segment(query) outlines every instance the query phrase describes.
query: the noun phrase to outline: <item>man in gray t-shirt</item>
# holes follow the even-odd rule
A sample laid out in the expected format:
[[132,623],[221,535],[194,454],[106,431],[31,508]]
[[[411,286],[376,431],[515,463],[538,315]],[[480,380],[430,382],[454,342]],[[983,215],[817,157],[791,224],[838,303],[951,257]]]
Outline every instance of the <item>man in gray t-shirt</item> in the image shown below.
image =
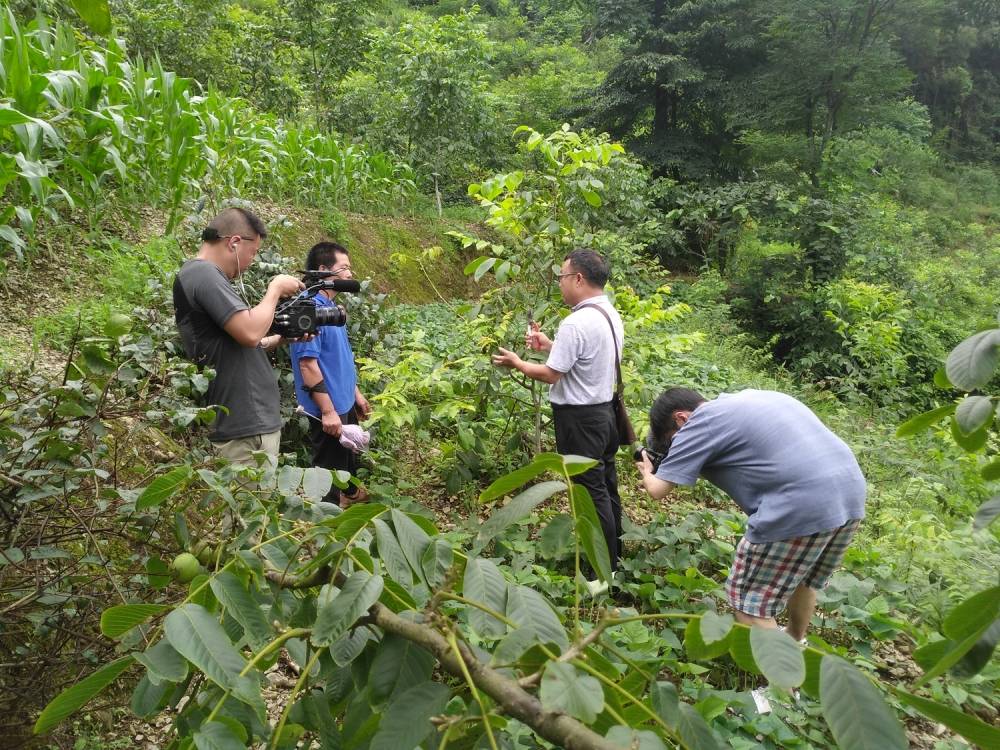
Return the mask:
[[728,493],[748,515],[747,528],[727,583],[727,593],[740,622],[774,626],[774,615],[787,605],[790,617],[789,634],[802,639],[815,608],[816,590],[822,588],[841,561],[847,545],[864,514],[866,483],[852,451],[802,403],[788,395],[772,391],[746,390],[707,401],[691,389],[675,388],[663,392],[649,412],[653,440],[669,450],[655,471],[647,455],[637,464],[646,489],[653,498],[661,499],[676,485],[692,485],[701,476]]
[[252,463],[252,453],[259,450],[277,458],[281,426],[277,380],[266,354],[283,342],[279,335],[267,336],[278,301],[283,297],[292,296],[305,287],[300,280],[287,275],[274,276],[261,303],[253,307],[234,290],[231,280],[239,277],[254,260],[266,233],[264,223],[250,211],[229,207],[212,220],[202,234],[203,243],[196,257],[185,262],[175,278],[173,290],[176,323],[189,358],[198,365],[212,367],[217,373],[206,394],[207,403],[220,406],[210,439],[222,455],[234,463],[244,465]]

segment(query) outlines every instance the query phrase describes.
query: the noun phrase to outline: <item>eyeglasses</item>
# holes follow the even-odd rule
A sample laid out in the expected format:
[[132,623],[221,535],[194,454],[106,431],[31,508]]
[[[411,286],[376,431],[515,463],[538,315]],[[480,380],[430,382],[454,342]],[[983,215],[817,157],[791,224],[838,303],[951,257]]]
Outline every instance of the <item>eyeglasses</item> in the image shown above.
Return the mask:
[[561,281],[564,277],[577,275],[580,272],[568,272],[555,274],[553,278],[557,281],[557,283]]

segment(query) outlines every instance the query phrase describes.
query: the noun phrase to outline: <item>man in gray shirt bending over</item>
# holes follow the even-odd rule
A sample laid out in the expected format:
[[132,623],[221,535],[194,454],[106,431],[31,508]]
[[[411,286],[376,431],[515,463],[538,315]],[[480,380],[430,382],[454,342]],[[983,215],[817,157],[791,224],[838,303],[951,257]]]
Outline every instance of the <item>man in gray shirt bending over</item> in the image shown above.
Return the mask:
[[226,407],[218,410],[211,440],[220,454],[234,464],[252,465],[252,452],[261,451],[277,460],[281,423],[277,379],[266,354],[284,342],[280,335],[267,336],[279,299],[297,294],[305,285],[289,274],[272,277],[263,299],[254,307],[232,285],[253,262],[267,233],[264,223],[253,213],[236,207],[225,209],[210,222],[202,234],[202,244],[196,257],[186,261],[178,272],[173,287],[175,318],[188,357],[197,365],[211,367],[217,372],[206,393],[206,403]]
[[552,406],[557,449],[560,453],[580,455],[597,460],[599,464],[573,479],[587,488],[594,502],[608,548],[612,571],[616,569],[621,550],[621,507],[615,463],[619,442],[611,401],[616,383],[615,356],[623,347],[623,328],[621,319],[603,291],[610,275],[606,261],[594,251],[578,249],[566,256],[557,278],[563,301],[573,309],[559,326],[555,340],[550,340],[533,322],[524,342],[529,349],[550,353],[544,364],[523,361],[518,355],[503,348],[492,359],[494,365],[516,369],[532,379],[550,384],[549,398]]
[[866,483],[851,449],[833,433],[802,403],[787,395],[773,391],[746,390],[707,401],[698,392],[685,388],[671,388],[660,395],[650,411],[650,426],[654,442],[667,448],[667,455],[655,470],[647,454],[637,464],[645,489],[655,499],[663,498],[677,485],[693,485],[700,475],[729,494],[749,516],[745,533],[736,550],[734,563],[726,583],[727,596],[740,623],[776,627],[774,616],[787,607],[789,616],[788,633],[798,640],[803,639],[816,605],[816,591],[823,588],[841,561],[864,513]]

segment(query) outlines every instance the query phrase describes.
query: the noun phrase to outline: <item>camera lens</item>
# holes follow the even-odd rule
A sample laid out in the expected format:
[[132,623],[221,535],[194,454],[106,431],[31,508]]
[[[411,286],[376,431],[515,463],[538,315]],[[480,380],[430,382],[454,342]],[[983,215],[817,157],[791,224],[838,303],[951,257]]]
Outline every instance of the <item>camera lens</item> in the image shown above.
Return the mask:
[[336,326],[345,326],[347,319],[347,313],[341,306],[334,306],[317,308],[315,312],[315,318],[317,326],[331,325]]

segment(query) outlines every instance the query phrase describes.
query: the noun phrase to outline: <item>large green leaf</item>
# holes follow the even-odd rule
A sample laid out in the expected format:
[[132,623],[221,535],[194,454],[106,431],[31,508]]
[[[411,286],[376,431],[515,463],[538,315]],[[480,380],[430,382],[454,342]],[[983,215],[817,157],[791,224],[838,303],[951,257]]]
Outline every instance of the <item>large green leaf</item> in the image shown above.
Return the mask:
[[691,750],[720,750],[725,746],[721,744],[715,734],[700,713],[690,705],[679,700],[676,687],[670,682],[658,682],[651,688],[651,700],[653,709],[666,725],[680,737],[682,746]]
[[182,465],[174,468],[165,474],[158,477],[145,488],[136,500],[135,506],[138,511],[158,506],[174,495],[191,477],[193,471],[189,465]]
[[953,349],[946,361],[946,373],[949,380],[957,388],[964,391],[973,391],[985,385],[991,378],[1000,358],[1000,329],[989,329],[975,334],[966,339]]
[[422,566],[423,555],[430,542],[430,536],[415,522],[406,513],[394,508],[391,511],[392,523],[403,554],[411,568],[423,582],[424,578]]
[[577,455],[569,454],[562,456],[562,470],[570,477],[584,473],[598,464],[597,459]]
[[72,6],[84,21],[96,34],[107,35],[111,30],[111,15],[108,0],[71,0]]
[[108,664],[82,680],[59,693],[42,711],[34,726],[34,734],[40,734],[50,730],[84,705],[120,676],[133,662],[133,657],[129,655]]
[[330,525],[335,528],[334,537],[340,540],[346,541],[356,536],[359,531],[369,524],[372,520],[386,511],[386,507],[377,503],[359,503],[352,506],[345,511],[329,521],[325,521],[323,525]]
[[959,679],[968,679],[978,674],[989,662],[1000,638],[1000,619],[997,619],[982,633],[972,646],[952,668],[950,674]]
[[360,655],[369,641],[375,639],[368,627],[351,629],[330,646],[330,654],[336,664],[341,667],[349,664]]
[[994,413],[993,401],[989,397],[978,395],[969,395],[958,404],[955,413],[955,419],[961,432],[967,436],[984,428],[992,421]]
[[24,114],[17,110],[6,106],[0,106],[0,127],[9,127],[7,126],[22,124],[34,121],[34,118]]
[[390,578],[394,580],[405,587],[411,586],[413,582],[413,573],[401,548],[389,524],[381,519],[375,519],[373,523],[375,529],[378,552],[378,556]]
[[720,615],[714,611],[708,610],[701,617],[699,623],[701,637],[703,642],[708,645],[726,638],[731,630],[734,623],[733,615],[727,614]]
[[147,674],[139,680],[133,691],[130,701],[130,707],[135,715],[147,719],[153,717],[163,709],[166,704],[169,695],[176,687],[175,683],[163,682],[157,685],[151,682]]
[[659,736],[650,730],[638,730],[620,725],[615,725],[605,735],[608,740],[619,747],[631,750],[667,750],[667,747]]
[[156,604],[131,604],[111,606],[102,613],[100,623],[101,633],[110,638],[116,638],[126,633],[132,628],[153,616],[170,608],[166,605]]
[[520,627],[530,630],[541,643],[555,643],[561,650],[569,646],[566,632],[553,608],[543,596],[534,590],[525,586],[509,584],[507,591],[506,616]]
[[975,593],[969,597],[950,612],[943,622],[942,629],[944,635],[954,640],[960,640],[976,632],[981,632],[982,628],[991,624],[1000,614],[1000,585]]
[[1000,459],[994,459],[994,460],[983,466],[980,471],[982,477],[987,481],[994,481],[1000,478]]
[[451,544],[440,538],[433,538],[422,556],[421,565],[425,579],[431,588],[437,588],[443,584],[454,561],[454,554]]
[[611,573],[610,553],[596,509],[588,489],[582,485],[573,484],[570,494],[571,504],[576,520],[576,532],[585,555],[591,566],[602,581],[610,581]]
[[188,674],[188,662],[170,644],[166,639],[161,639],[144,652],[135,655],[135,660],[147,667],[147,677],[152,684],[175,683],[181,682]]
[[824,655],[821,666],[820,683],[820,698],[822,712],[841,750],[906,750],[909,746],[904,730],[886,703],[884,698],[868,677],[842,658],[830,655]]
[[[507,595],[507,583],[502,573],[492,562],[472,557],[466,564],[463,583],[463,594],[466,598],[479,603],[500,614],[505,614]],[[481,636],[499,636],[505,634],[507,626],[504,622],[479,609],[471,607],[468,609],[469,623],[473,630]]]
[[966,451],[971,453],[979,451],[986,445],[988,438],[988,429],[983,427],[976,431],[969,434],[964,433],[960,427],[956,418],[953,416],[950,422],[951,433],[955,443]]
[[247,738],[245,729],[235,721],[214,720],[205,723],[199,727],[192,737],[197,750],[245,750]]
[[702,638],[699,618],[690,619],[685,627],[684,646],[689,658],[693,660],[699,660],[714,659],[728,651],[730,647],[728,637],[708,644]]
[[543,706],[548,710],[564,712],[588,724],[593,722],[604,707],[604,696],[601,684],[597,679],[579,670],[571,664],[560,662],[550,662],[546,665],[541,682],[539,695]]
[[559,513],[548,522],[539,534],[539,551],[542,556],[548,558],[557,558],[574,547],[573,536],[574,528],[573,519],[569,514]]
[[925,716],[944,725],[977,746],[984,748],[1000,748],[1000,728],[988,725],[977,717],[966,714],[939,703],[907,692],[899,688],[891,688],[900,701],[916,709]]
[[946,417],[954,413],[956,409],[956,404],[952,403],[920,414],[908,420],[899,426],[896,433],[897,437],[904,437],[916,434],[930,427]]
[[729,651],[735,663],[743,670],[756,674],[760,674],[760,669],[755,660],[750,642],[750,627],[737,624],[732,629],[728,639]]
[[771,628],[750,627],[750,641],[755,660],[762,672],[769,682],[781,688],[788,690],[800,686],[805,678],[805,666],[800,646],[784,631]]
[[383,589],[383,581],[381,576],[373,576],[364,571],[356,571],[348,577],[339,593],[325,602],[319,609],[311,637],[311,642],[318,647],[328,646],[338,639],[361,617],[376,603]]
[[215,617],[198,604],[188,603],[170,613],[164,620],[164,631],[171,646],[204,673],[210,679],[225,689],[232,689],[236,686],[238,676],[246,665],[246,661],[236,649]]
[[220,571],[210,581],[210,585],[218,600],[226,607],[230,614],[243,628],[249,643],[255,651],[262,649],[271,639],[273,631],[259,605],[242,581],[230,571]]
[[430,718],[443,712],[450,696],[450,691],[446,686],[432,682],[425,682],[402,692],[391,702],[382,716],[378,729],[370,744],[370,750],[399,750],[416,748],[435,729]]
[[481,527],[476,540],[477,545],[484,546],[509,526],[527,515],[538,505],[558,492],[566,489],[566,483],[559,481],[546,481],[532,486],[516,496],[504,506],[493,513]]
[[379,601],[384,605],[395,613],[407,610],[417,609],[417,603],[409,591],[391,578],[386,577],[383,579],[384,589]]
[[433,655],[411,641],[392,634],[387,634],[380,643],[368,674],[368,682],[372,703],[379,704],[391,699],[395,694],[426,682],[430,679],[435,662]]
[[497,479],[481,492],[479,498],[480,502],[487,502],[503,496],[520,487],[540,474],[550,469],[545,462],[534,461],[528,465],[515,470]]
[[727,746],[722,744],[702,715],[693,707],[687,703],[679,702],[679,715],[677,730],[683,746],[689,750],[722,750]]
[[332,710],[330,697],[323,690],[314,690],[300,700],[292,710],[290,718],[302,724],[318,736],[321,750],[341,750],[342,744],[342,737]]
[[980,530],[985,528],[990,525],[995,518],[1000,514],[1000,494],[983,503],[979,508],[976,513],[973,526],[974,530]]
[[[948,649],[932,668],[927,671],[917,682],[917,686],[924,684],[950,670],[965,659],[966,655],[977,646],[983,636],[990,628],[993,623],[988,623],[970,634],[958,643],[950,639],[943,642],[948,645]],[[937,644],[934,644],[935,652],[937,651]]]

